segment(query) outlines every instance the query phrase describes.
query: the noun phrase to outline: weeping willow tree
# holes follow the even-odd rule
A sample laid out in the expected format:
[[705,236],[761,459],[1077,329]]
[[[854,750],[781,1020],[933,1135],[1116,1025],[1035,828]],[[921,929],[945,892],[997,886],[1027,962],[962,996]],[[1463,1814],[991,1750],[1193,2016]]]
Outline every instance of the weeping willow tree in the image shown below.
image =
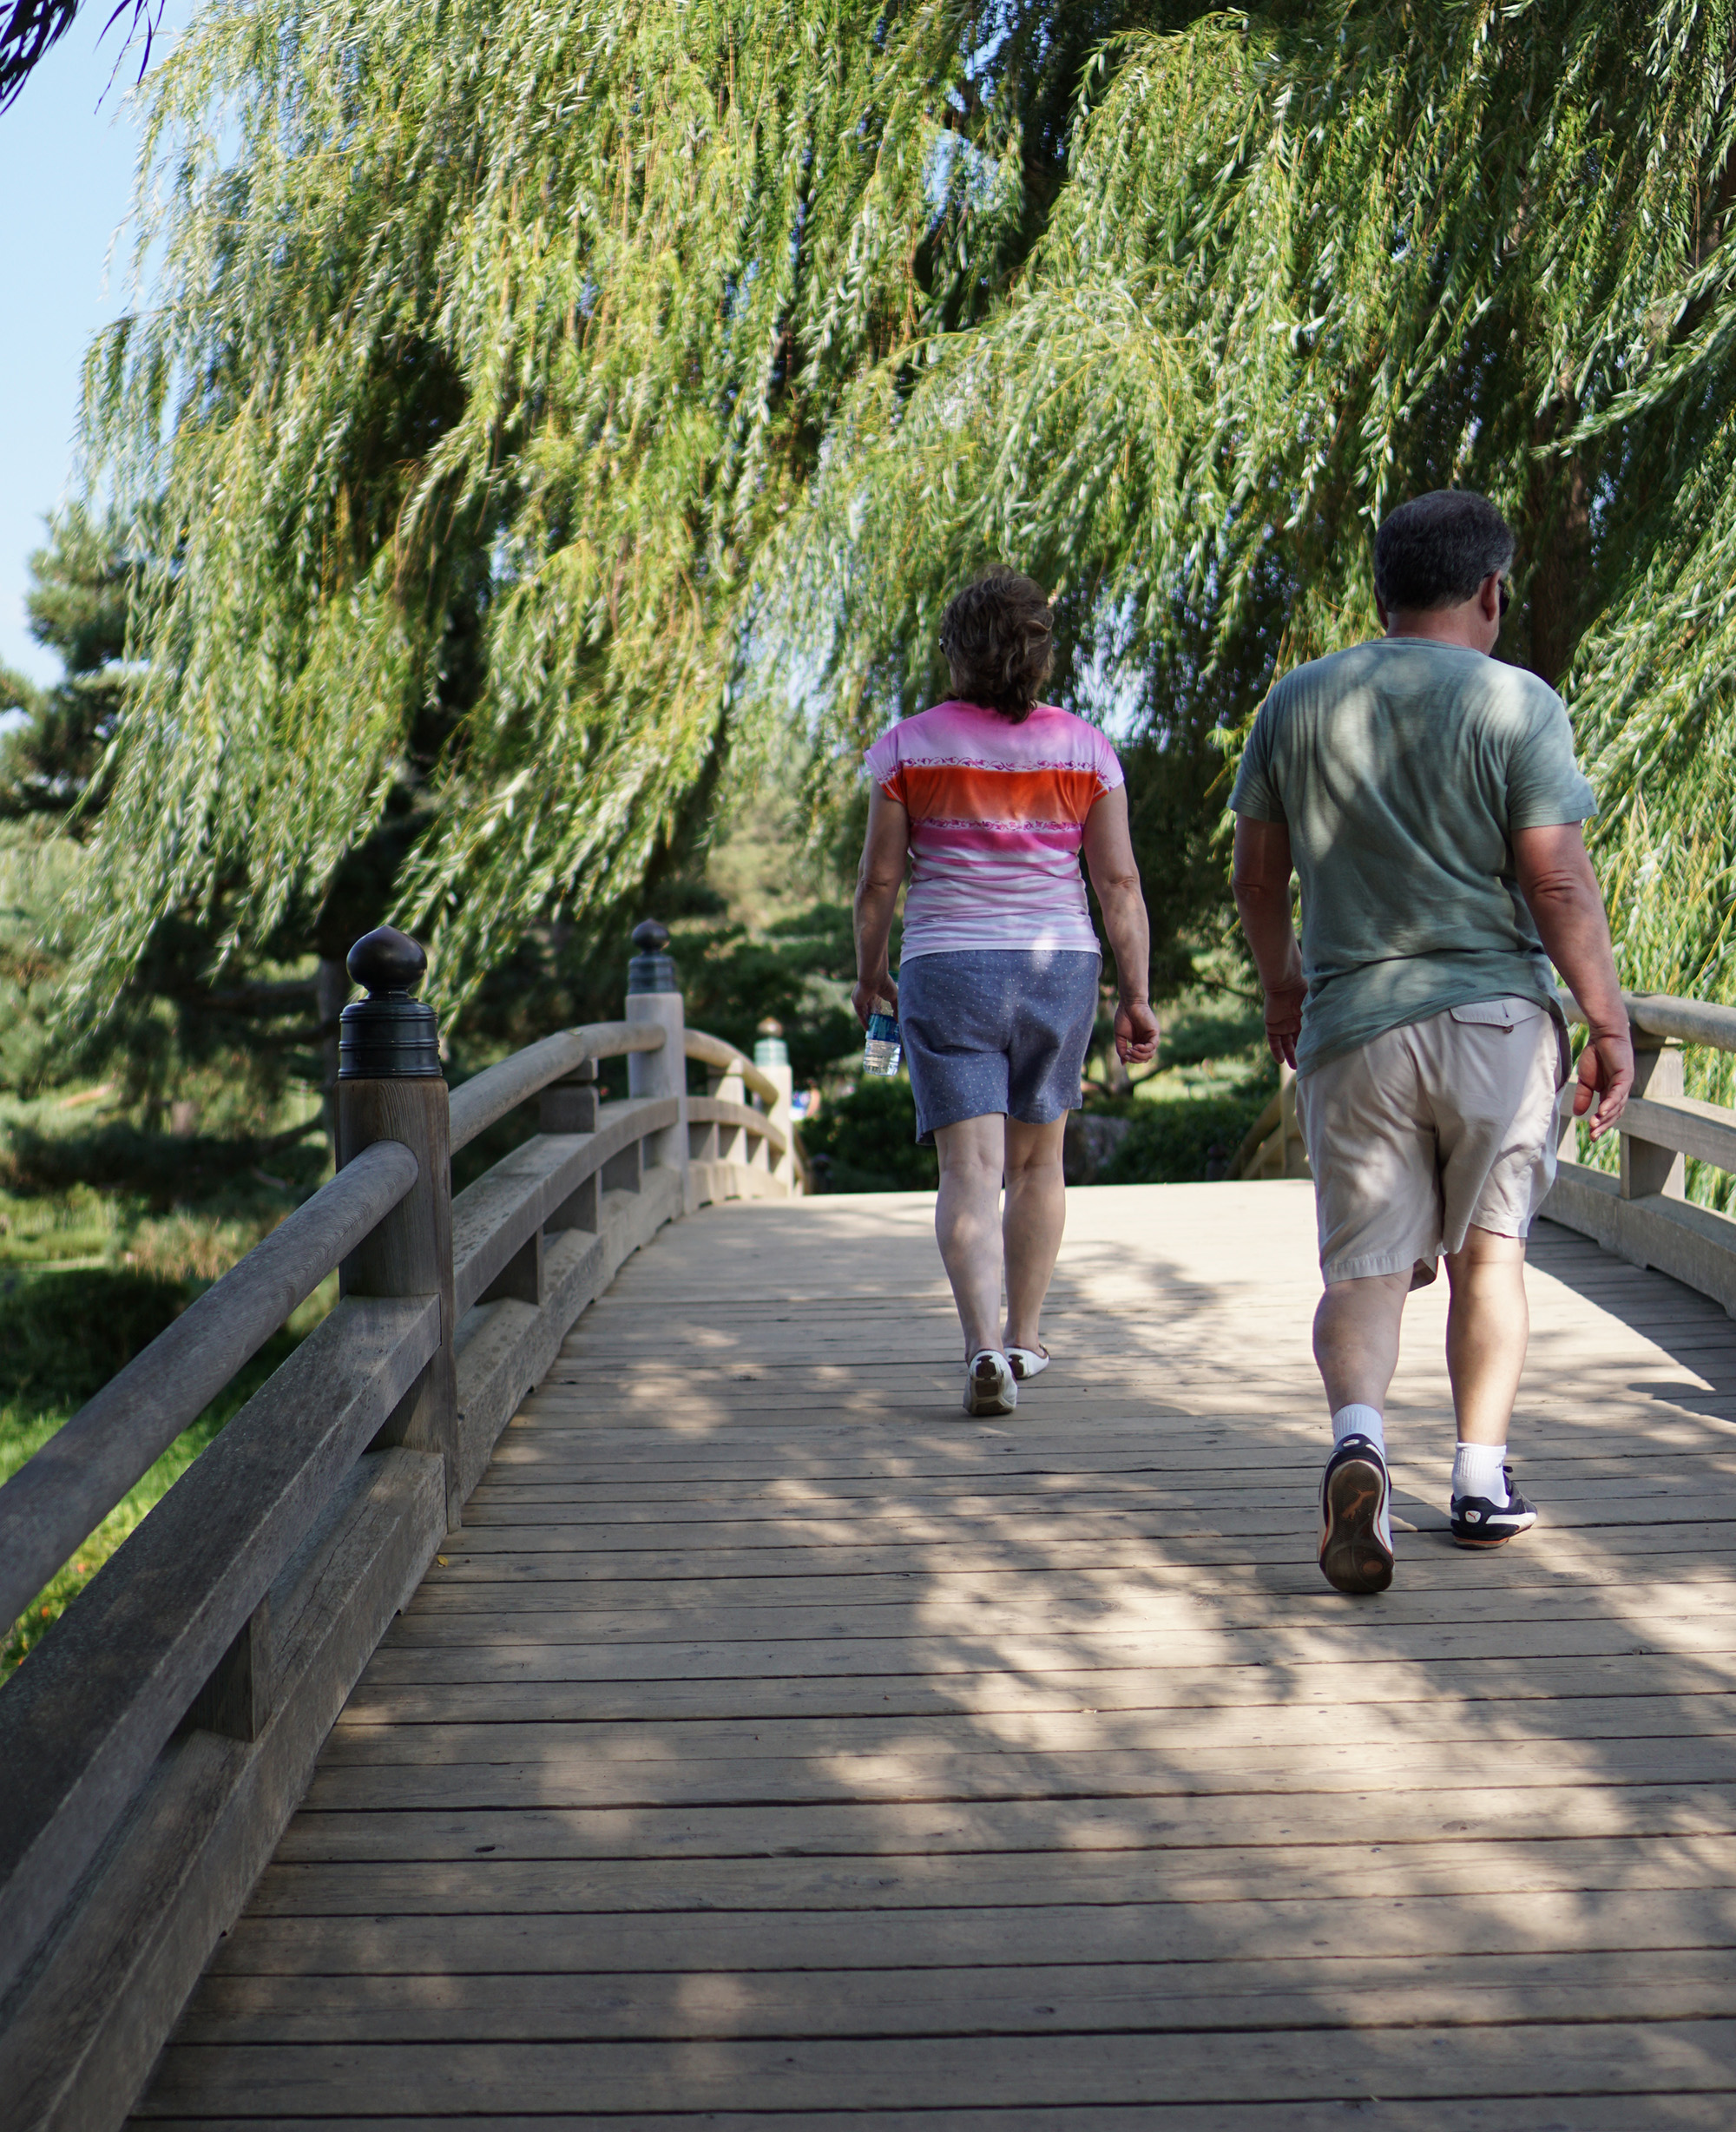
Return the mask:
[[1374,634],[1371,537],[1382,513],[1410,493],[1454,484],[1490,493],[1518,531],[1517,602],[1501,648],[1564,690],[1601,799],[1598,839],[1629,984],[1736,997],[1736,251],[1731,247],[1736,10],[1727,0],[1341,1],[1209,15],[1180,31],[1120,39],[1087,83],[1068,184],[1005,305],[863,374],[841,405],[790,578],[786,619],[827,675],[834,727],[851,740],[933,686],[933,620],[962,568],[1004,553],[1061,589],[1074,622],[1074,671],[1116,672],[1187,799],[1176,819],[1202,859],[1218,834],[1228,749],[1277,669]]
[[303,921],[383,822],[398,835],[395,915],[431,936],[437,997],[455,1008],[538,917],[592,913],[631,889],[659,852],[687,836],[754,674],[776,652],[757,632],[770,569],[849,385],[940,332],[963,329],[1005,294],[1065,177],[1065,133],[1081,76],[1106,32],[1160,10],[841,0],[214,0],[148,87],[138,240],[150,294],[92,353],[86,423],[92,471],[152,532],[132,642],[139,676],[108,767],[72,1003],[98,1014],[171,913],[220,911],[222,938],[245,944]]
[[999,555],[1057,588],[1062,700],[1118,708],[1128,741],[1144,859],[1169,931],[1222,898],[1216,833],[1233,740],[1276,669],[1371,632],[1370,537],[1391,502],[1445,482],[1485,489],[1519,530],[1519,600],[1503,644],[1568,694],[1603,806],[1597,828],[1629,983],[1732,997],[1736,859],[1730,805],[1736,504],[1732,0],[1340,0],[1244,10],[924,0],[219,0],[152,82],[141,240],[152,297],[97,348],[88,392],[93,473],[153,531],[134,622],[137,681],[108,761],[76,997],[96,1012],[168,916],[196,908],[238,942],[280,932],[390,827],[398,917],[432,931],[438,990],[450,1007],[540,915],[595,912],[690,833],[725,747],[751,707],[793,703],[817,721],[837,800],[868,732],[935,688],[937,609],[963,571]]

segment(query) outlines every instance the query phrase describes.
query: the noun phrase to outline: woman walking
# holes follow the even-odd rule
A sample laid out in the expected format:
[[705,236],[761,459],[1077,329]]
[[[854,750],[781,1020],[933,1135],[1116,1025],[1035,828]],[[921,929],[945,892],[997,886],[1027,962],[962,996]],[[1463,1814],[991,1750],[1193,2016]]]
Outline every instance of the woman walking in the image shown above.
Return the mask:
[[[1153,1059],[1159,1030],[1148,1001],[1149,929],[1130,839],[1123,774],[1109,741],[1085,721],[1037,699],[1052,662],[1052,623],[1047,596],[1027,576],[993,568],[951,600],[942,622],[941,645],[950,668],[952,699],[890,728],[865,753],[873,784],[855,905],[858,977],[852,1001],[865,1025],[878,997],[895,1006],[916,1102],[918,1142],[938,1148],[937,1240],[962,1321],[966,1360],[965,1411],[1005,1414],[1016,1405],[1017,1385],[1048,1365],[1039,1320],[1065,1226],[1062,1148],[1067,1111],[1081,1104],[1081,1071],[1096,1014],[1101,958],[1077,860],[1082,847],[1118,971],[1115,1047],[1124,1063]],[[909,866],[899,981],[888,974],[890,927]],[[1003,1265],[1008,1316],[999,1314]]]

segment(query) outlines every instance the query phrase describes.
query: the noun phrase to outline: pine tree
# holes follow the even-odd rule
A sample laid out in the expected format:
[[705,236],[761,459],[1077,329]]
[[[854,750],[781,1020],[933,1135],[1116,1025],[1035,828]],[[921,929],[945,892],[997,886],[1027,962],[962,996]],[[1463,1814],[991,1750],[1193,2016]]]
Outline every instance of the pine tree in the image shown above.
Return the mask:
[[135,575],[116,531],[74,505],[52,525],[49,543],[30,558],[32,581],[25,602],[33,635],[62,660],[62,679],[48,689],[37,688],[16,672],[0,671],[0,707],[25,714],[0,738],[0,817],[39,814],[60,818],[88,800],[91,812],[73,820],[75,833],[89,823],[100,803],[91,786],[105,751],[116,730],[124,697],[124,659],[130,593]]

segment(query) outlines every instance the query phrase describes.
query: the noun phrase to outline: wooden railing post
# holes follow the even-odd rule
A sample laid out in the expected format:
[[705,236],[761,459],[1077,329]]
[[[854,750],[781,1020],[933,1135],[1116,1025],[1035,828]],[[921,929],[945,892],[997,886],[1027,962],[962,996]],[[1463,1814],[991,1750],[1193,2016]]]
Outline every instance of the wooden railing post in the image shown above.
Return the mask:
[[444,1462],[448,1528],[458,1526],[462,1494],[456,1370],[449,1099],[439,1056],[433,1010],[409,996],[426,971],[426,957],[418,944],[391,927],[380,927],[352,947],[346,967],[370,996],[342,1010],[338,1090],[339,1158],[341,1168],[376,1142],[392,1139],[409,1148],[419,1165],[416,1187],[340,1267],[340,1292],[346,1296],[394,1298],[438,1294],[442,1306],[440,1346],[381,1431],[375,1443],[439,1453]]
[[687,1112],[684,1002],[677,985],[673,959],[667,952],[668,932],[661,924],[648,918],[635,928],[631,938],[638,951],[629,963],[624,1018],[629,1023],[654,1022],[664,1027],[667,1040],[658,1051],[631,1053],[628,1057],[628,1092],[634,1097],[674,1097],[680,1107],[676,1124],[647,1139],[645,1155],[655,1164],[675,1168],[681,1178],[683,1211],[694,1211],[689,1176],[689,1124]]
[[[1641,1138],[1623,1125],[1620,1130],[1621,1196],[1629,1201],[1654,1194],[1678,1200],[1686,1199],[1686,1156],[1681,1153]],[[1683,1056],[1680,1043],[1650,1036],[1633,1026],[1635,1069],[1632,1095],[1664,1102],[1684,1095]]]
[[[539,1102],[539,1130],[549,1135],[589,1134],[597,1129],[599,1097],[596,1062],[587,1058],[569,1076],[542,1089]],[[550,1232],[580,1229],[595,1233],[600,1227],[598,1175],[593,1173],[562,1202],[544,1226]]]
[[771,1122],[783,1135],[786,1145],[782,1154],[774,1153],[766,1142],[770,1169],[792,1194],[799,1190],[794,1149],[793,1078],[786,1045],[780,1024],[769,1018],[760,1023],[753,1055],[754,1063],[777,1087],[778,1094],[768,1113]]

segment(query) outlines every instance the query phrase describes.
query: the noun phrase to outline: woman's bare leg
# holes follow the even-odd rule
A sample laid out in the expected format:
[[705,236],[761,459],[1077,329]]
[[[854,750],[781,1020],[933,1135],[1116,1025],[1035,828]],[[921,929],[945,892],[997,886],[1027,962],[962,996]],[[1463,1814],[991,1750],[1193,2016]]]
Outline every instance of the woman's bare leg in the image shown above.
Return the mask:
[[1033,1126],[1010,1118],[1006,1122],[1005,1181],[1006,1192],[1003,1228],[1007,1296],[1007,1344],[1035,1350],[1040,1347],[1040,1319],[1065,1227],[1065,1190],[1062,1161],[1065,1115],[1049,1123]]
[[1007,1121],[998,1113],[963,1120],[936,1129],[940,1173],[936,1218],[936,1236],[958,1310],[964,1337],[966,1359],[985,1349],[1001,1350],[1000,1314],[1002,1238],[998,1216],[1003,1174],[1007,1160]]

